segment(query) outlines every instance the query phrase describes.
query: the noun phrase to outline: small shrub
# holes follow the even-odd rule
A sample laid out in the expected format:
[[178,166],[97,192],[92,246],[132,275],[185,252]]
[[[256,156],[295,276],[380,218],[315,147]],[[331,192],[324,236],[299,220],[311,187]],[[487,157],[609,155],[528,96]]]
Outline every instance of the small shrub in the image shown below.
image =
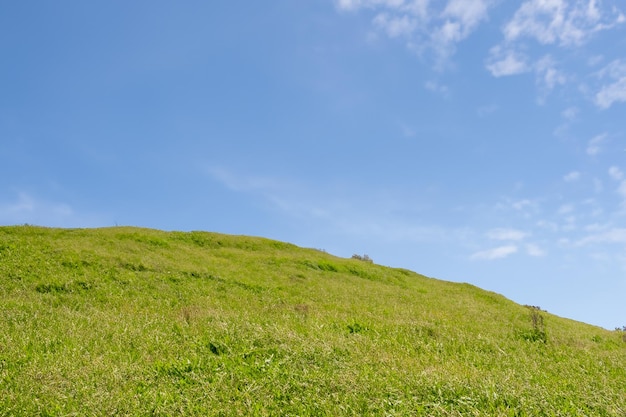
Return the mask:
[[352,255],[352,259],[360,260],[365,262],[372,263],[373,263],[373,259],[372,259],[366,254],[362,256],[357,254],[353,254],[355,255]]

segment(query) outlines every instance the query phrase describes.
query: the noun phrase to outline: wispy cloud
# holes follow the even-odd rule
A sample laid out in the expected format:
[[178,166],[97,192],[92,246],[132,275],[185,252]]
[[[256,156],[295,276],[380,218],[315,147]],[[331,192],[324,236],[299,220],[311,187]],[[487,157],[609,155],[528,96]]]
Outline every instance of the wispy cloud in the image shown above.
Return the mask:
[[467,38],[477,27],[481,22],[487,19],[489,9],[491,5],[489,1],[483,0],[450,0],[440,15],[443,21],[438,24],[438,28],[433,32],[432,39],[435,50],[438,56],[438,65],[444,64],[455,51],[456,44]]
[[60,203],[50,203],[39,201],[34,198],[30,195],[24,192],[20,192],[16,201],[0,205],[0,218],[5,219],[27,219],[31,218],[35,219],[41,216],[41,214],[45,213],[49,216],[56,217],[67,217],[75,214],[69,205]]
[[234,174],[232,171],[219,167],[212,167],[207,170],[209,175],[227,187],[234,191],[261,192],[270,192],[273,190],[283,190],[286,188],[291,188],[292,186],[288,181],[266,176],[252,175],[246,176]]
[[371,8],[375,7],[384,6],[395,8],[405,6],[405,0],[336,0],[335,3],[338,8],[344,10],[355,10],[364,7]]
[[608,171],[610,177],[613,179],[617,181],[621,181],[624,177],[624,173],[623,172],[619,167],[615,166],[611,166]]
[[495,240],[504,240],[517,241],[522,240],[529,235],[528,233],[520,230],[515,229],[501,228],[491,229],[487,234],[487,238]]
[[607,109],[617,102],[626,102],[626,60],[615,60],[598,72],[598,78],[602,80],[609,80],[608,84],[603,85],[595,95],[595,104],[602,109]]
[[575,245],[582,246],[586,246],[586,245],[602,243],[607,244],[626,244],[626,228],[612,228],[612,229],[589,235],[577,241]]
[[407,15],[398,16],[387,13],[380,13],[374,18],[373,22],[374,26],[386,33],[390,38],[394,38],[402,36],[407,37],[411,35],[416,29],[418,24],[418,20]]
[[69,204],[65,203],[47,201],[36,197],[29,193],[22,191],[17,194],[16,198],[12,201],[0,202],[0,224],[22,224],[26,223],[31,224],[54,227],[81,227],[98,226],[102,225],[102,221],[93,216],[76,212]]
[[443,96],[443,97],[447,97],[450,95],[450,91],[449,87],[436,81],[432,80],[429,81],[428,81],[424,84],[424,88],[435,93],[437,93]]
[[561,114],[564,119],[568,121],[574,121],[577,117],[580,112],[580,111],[577,107],[573,106],[569,107],[563,111],[562,112]]
[[493,260],[505,258],[517,252],[519,248],[515,245],[504,245],[506,246],[501,246],[482,251],[477,252],[471,255],[469,259],[476,260]]
[[563,178],[565,182],[573,182],[579,180],[581,176],[581,173],[577,171],[572,171],[564,176]]
[[499,106],[495,104],[489,104],[491,105],[486,105],[478,107],[476,111],[478,116],[481,117],[486,117],[498,111],[499,110]]
[[586,149],[586,153],[591,156],[594,156],[598,154],[602,151],[602,145],[606,140],[608,136],[606,133],[594,136],[589,142]]
[[539,210],[539,203],[537,200],[525,198],[521,199],[515,199],[505,198],[494,206],[497,211],[512,211],[519,215],[526,217],[531,216]]
[[[206,171],[213,179],[234,192],[245,194],[264,203],[269,210],[277,212],[283,217],[300,221],[308,227],[314,227],[357,238],[366,238],[386,242],[395,242],[430,243],[451,241],[460,239],[466,232],[461,229],[454,230],[434,224],[424,224],[411,215],[411,210],[419,212],[419,204],[378,190],[369,189],[364,193],[353,191],[334,185],[312,186],[293,180],[285,180],[277,178],[236,173],[227,169],[211,167]],[[391,213],[401,210],[407,218],[399,219]]]
[[537,62],[534,67],[538,82],[544,88],[548,90],[552,90],[558,85],[566,84],[567,78],[563,72],[557,68],[557,64],[551,55],[546,55]]
[[526,251],[529,256],[536,257],[542,257],[546,255],[546,252],[536,244],[527,244],[526,247]]

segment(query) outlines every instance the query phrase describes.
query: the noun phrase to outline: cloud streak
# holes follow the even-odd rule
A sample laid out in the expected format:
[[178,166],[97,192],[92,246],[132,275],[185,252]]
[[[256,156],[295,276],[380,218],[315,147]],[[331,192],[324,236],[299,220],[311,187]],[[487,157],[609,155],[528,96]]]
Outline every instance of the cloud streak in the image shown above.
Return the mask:
[[471,255],[469,259],[476,260],[495,260],[505,258],[519,251],[517,245],[506,245],[504,246],[500,246],[490,249],[482,251],[477,252]]
[[488,238],[494,240],[502,240],[517,241],[522,240],[529,235],[529,234],[520,230],[514,229],[496,228],[498,229],[493,229],[488,232],[487,235]]
[[26,192],[23,191],[18,193],[16,199],[12,201],[0,203],[0,224],[26,224],[44,225],[54,227],[86,227],[90,225],[102,225],[101,221],[76,212],[69,204],[56,202],[45,201],[37,198]]
[[606,139],[608,135],[606,133],[595,136],[589,142],[587,147],[586,152],[588,155],[593,156],[598,155],[602,150],[602,146]]

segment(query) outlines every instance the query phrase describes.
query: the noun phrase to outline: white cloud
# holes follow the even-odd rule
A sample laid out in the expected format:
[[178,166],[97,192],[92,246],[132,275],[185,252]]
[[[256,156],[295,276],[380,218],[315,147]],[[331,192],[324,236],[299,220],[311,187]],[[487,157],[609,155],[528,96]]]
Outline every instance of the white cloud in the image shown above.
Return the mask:
[[478,23],[486,18],[489,5],[487,1],[483,0],[451,0],[447,5],[442,14],[443,17],[457,19],[465,26],[471,28],[475,27]]
[[592,156],[596,155],[600,153],[602,149],[601,146],[606,139],[607,138],[607,134],[606,133],[595,136],[589,142],[587,147],[586,152],[588,155]]
[[512,42],[524,37],[533,39],[542,44],[557,44],[561,46],[573,46],[580,45],[588,41],[597,32],[610,29],[616,25],[623,23],[623,15],[615,10],[607,11],[600,10],[595,0],[586,1],[578,0],[574,1],[558,0],[530,0],[523,3],[512,18],[504,28],[504,34],[507,41]]
[[431,47],[436,55],[436,68],[440,69],[445,67],[449,59],[456,51],[456,45],[468,37],[479,25],[483,21],[487,19],[488,15],[488,11],[491,6],[491,1],[483,0],[449,0],[442,12],[438,15],[439,19],[435,19],[428,31],[432,34],[430,38]]
[[600,108],[605,109],[609,108],[616,102],[626,102],[626,76],[620,79],[612,84],[606,86],[601,89],[596,95],[596,103]]
[[603,55],[599,54],[601,55],[596,55],[592,56],[587,59],[587,65],[591,67],[594,67],[602,63],[604,59],[605,59]]
[[550,55],[546,55],[533,64],[530,64],[528,57],[524,54],[510,47],[504,48],[498,45],[490,49],[490,54],[486,62],[486,69],[495,77],[499,77],[516,75],[533,71],[535,73],[537,84],[542,86],[546,90],[551,90],[560,85],[564,85],[567,80],[565,73],[557,68],[557,63]]
[[558,70],[556,67],[556,63],[550,55],[546,55],[535,64],[535,71],[538,82],[549,90],[551,90],[558,85],[564,85],[567,79],[563,72]]
[[615,60],[609,64],[600,71],[597,74],[600,79],[610,79],[612,82],[601,87],[595,96],[595,104],[602,109],[607,109],[617,102],[626,102],[626,60]]
[[489,57],[487,60],[486,67],[494,77],[498,77],[514,75],[524,73],[529,71],[530,67],[527,62],[527,58],[520,53],[512,49],[506,49],[499,46],[491,48]]
[[339,9],[346,10],[352,10],[357,9],[360,5],[361,2],[358,0],[336,0],[336,5]]
[[499,228],[490,230],[487,234],[487,237],[494,240],[507,240],[516,241],[521,240],[528,236],[528,233],[516,229]]
[[335,0],[336,7],[342,10],[356,10],[365,7],[370,8],[374,7],[383,6],[394,8],[400,7],[405,4],[405,0]]
[[216,180],[224,185],[228,188],[234,191],[261,192],[268,192],[274,190],[280,190],[290,188],[291,185],[285,181],[270,177],[256,176],[247,176],[235,175],[230,171],[217,167],[212,167],[207,170],[208,174]]
[[623,171],[619,168],[615,166],[611,166],[608,171],[609,174],[611,178],[617,181],[621,181],[624,177],[624,175]]
[[504,198],[499,202],[494,205],[494,210],[507,213],[507,215],[520,216],[524,218],[529,218],[536,214],[541,208],[539,202],[528,199],[514,200],[508,198]]
[[494,248],[474,253],[470,257],[470,259],[477,260],[492,260],[504,258],[517,252],[518,251],[518,247],[514,245],[507,245],[505,246],[501,246]]
[[600,233],[592,234],[576,242],[577,246],[584,246],[592,244],[626,244],[626,228],[614,228]]
[[5,218],[9,216],[27,214],[31,213],[35,211],[35,202],[33,198],[24,192],[20,192],[18,195],[17,201],[10,203],[6,203],[0,206],[0,218]]
[[573,182],[578,180],[581,176],[580,172],[576,171],[572,171],[564,176],[563,178],[565,182]]
[[480,117],[486,117],[494,113],[499,110],[499,106],[495,104],[489,104],[491,105],[486,105],[478,107],[477,110],[477,115]]
[[561,113],[562,117],[568,121],[572,121],[576,119],[578,115],[580,110],[576,107],[570,107],[566,109]]
[[556,223],[551,221],[545,220],[540,220],[535,224],[540,228],[546,230],[550,232],[555,232],[559,231],[559,225]]
[[442,32],[447,34],[442,39],[447,42],[457,42],[467,37],[477,26],[480,22],[486,19],[489,6],[488,2],[484,0],[450,0],[443,11],[441,15],[446,21],[442,27]]
[[606,224],[592,223],[594,224],[588,224],[588,225],[584,227],[584,230],[588,232],[598,232],[606,230],[610,228],[610,225]]
[[526,246],[526,250],[528,255],[534,257],[541,257],[546,255],[545,251],[538,246],[534,244],[527,244]]
[[446,98],[449,94],[449,90],[448,86],[439,83],[439,82],[430,80],[432,81],[427,81],[424,85],[425,88],[430,91],[441,94]]
[[418,23],[416,19],[406,15],[398,16],[394,16],[387,13],[380,13],[374,18],[373,22],[376,27],[382,30],[391,38],[403,36],[410,36],[415,30]]

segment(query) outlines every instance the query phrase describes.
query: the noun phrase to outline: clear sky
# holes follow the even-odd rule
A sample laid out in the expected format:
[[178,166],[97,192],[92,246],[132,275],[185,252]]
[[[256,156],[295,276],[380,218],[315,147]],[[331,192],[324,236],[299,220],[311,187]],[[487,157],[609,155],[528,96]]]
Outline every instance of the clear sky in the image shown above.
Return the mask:
[[263,1],[66,0],[2,2],[0,12],[0,223],[71,227],[129,225],[171,230],[201,230],[270,237],[338,255],[368,254],[376,263],[410,269],[438,279],[467,282],[559,315],[612,329],[626,324],[626,5],[623,1],[579,0],[277,0]]

